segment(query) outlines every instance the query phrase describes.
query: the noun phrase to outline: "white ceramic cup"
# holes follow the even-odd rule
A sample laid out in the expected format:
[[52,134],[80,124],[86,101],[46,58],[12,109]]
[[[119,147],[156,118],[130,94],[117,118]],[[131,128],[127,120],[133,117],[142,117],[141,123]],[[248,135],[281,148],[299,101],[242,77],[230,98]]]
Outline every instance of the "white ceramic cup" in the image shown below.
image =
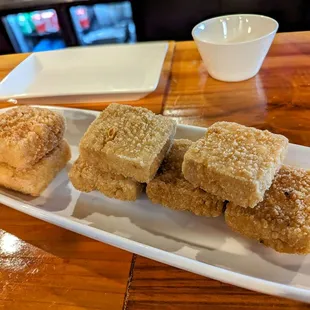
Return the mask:
[[229,82],[235,82],[245,80],[251,78],[257,74],[271,45],[278,28],[277,20],[264,16],[248,14],[237,14],[218,17],[206,20],[193,27],[192,34],[204,63],[209,74],[216,79]]

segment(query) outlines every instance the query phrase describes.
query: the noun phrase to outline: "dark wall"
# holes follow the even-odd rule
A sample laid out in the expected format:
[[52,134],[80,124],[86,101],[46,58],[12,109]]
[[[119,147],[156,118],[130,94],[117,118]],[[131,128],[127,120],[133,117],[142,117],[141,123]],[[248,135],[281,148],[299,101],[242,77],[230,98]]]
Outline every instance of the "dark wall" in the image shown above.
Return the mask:
[[12,47],[9,41],[4,28],[2,24],[0,22],[0,55],[12,53],[14,52]]
[[133,13],[133,17],[136,24],[138,39],[147,40],[159,40],[163,39],[176,40],[184,40],[189,38],[188,34],[197,22],[217,15],[220,10],[220,5],[219,1],[198,0],[141,0],[132,0]]
[[191,39],[191,31],[194,25],[203,20],[211,17],[228,14],[241,13],[250,13],[267,15],[276,19],[280,23],[279,32],[292,31],[310,30],[310,20],[309,4],[310,0],[132,0],[133,11],[135,22],[137,26],[137,32],[138,40],[142,41],[149,40],[187,40]]

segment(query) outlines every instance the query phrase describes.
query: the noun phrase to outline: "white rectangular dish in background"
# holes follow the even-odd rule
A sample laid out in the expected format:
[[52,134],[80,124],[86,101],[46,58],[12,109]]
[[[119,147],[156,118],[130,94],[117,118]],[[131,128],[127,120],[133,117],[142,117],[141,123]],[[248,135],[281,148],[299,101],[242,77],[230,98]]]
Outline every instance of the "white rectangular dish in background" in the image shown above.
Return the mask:
[[[22,212],[89,237],[138,254],[179,268],[235,285],[265,293],[310,302],[310,255],[304,256],[280,254],[253,241],[245,238],[231,231],[225,224],[223,217],[215,218],[198,217],[188,212],[175,211],[151,203],[145,195],[135,202],[124,202],[107,198],[100,194],[95,192],[87,194],[79,192],[73,188],[68,179],[67,173],[72,163],[78,156],[78,145],[82,136],[90,124],[97,116],[99,112],[61,108],[52,108],[66,117],[67,129],[65,136],[71,147],[73,156],[72,160],[50,185],[46,191],[37,199],[4,189],[0,189],[0,202]],[[309,169],[310,148],[291,144],[285,163]],[[196,140],[204,134],[206,129],[198,127],[179,125],[177,131],[176,138],[185,138]]]
[[99,95],[103,95],[101,101],[126,100],[138,100],[156,89],[168,47],[168,42],[157,42],[155,43],[142,43],[131,45],[106,45],[102,46],[70,48],[56,51],[33,53],[8,74],[0,83],[0,100],[39,98],[58,96]]

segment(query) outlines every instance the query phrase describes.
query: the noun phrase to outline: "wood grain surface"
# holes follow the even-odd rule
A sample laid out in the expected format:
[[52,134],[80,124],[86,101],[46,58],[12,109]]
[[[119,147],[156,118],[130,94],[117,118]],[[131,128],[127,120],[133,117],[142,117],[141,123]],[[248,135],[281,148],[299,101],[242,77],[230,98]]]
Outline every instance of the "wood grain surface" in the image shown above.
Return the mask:
[[139,256],[134,259],[133,275],[130,282],[127,297],[125,303],[125,310],[154,310],[158,309],[163,310],[175,310],[179,309],[190,310],[217,309],[221,310],[234,309],[253,309],[268,310],[272,309],[276,310],[281,309],[310,309],[310,305],[281,298],[266,295],[247,290],[207,278],[166,265]]
[[[170,72],[175,45],[175,42],[170,41],[169,44],[168,49],[163,66],[158,85],[155,91],[143,98],[137,101],[125,101],[122,103],[136,106],[142,106],[147,108],[156,113],[161,113],[164,100],[169,80]],[[25,99],[17,101],[20,104],[30,104],[51,105],[55,105],[76,108],[95,110],[101,110],[112,102],[104,102],[104,96],[97,95],[99,96],[75,96],[63,97],[41,98]],[[8,73],[25,59],[30,54],[17,54],[0,57],[0,80],[4,78]],[[0,101],[0,106],[1,108],[13,105],[12,104]]]
[[33,309],[59,309],[63,310],[98,309],[122,309],[132,258],[132,254],[71,232],[36,219],[7,207],[0,205],[0,309],[16,310]]
[[[0,205],[0,309],[51,309],[70,310],[93,309],[140,309],[241,309],[310,309],[310,305],[289,300],[260,294],[189,273],[106,245],[46,223]],[[157,91],[144,99],[130,104],[145,106],[155,111],[174,118],[181,123],[207,126],[218,120],[236,121],[248,125],[284,134],[293,142],[310,146],[310,32],[282,34],[278,35],[259,74],[253,79],[239,83],[223,83],[210,78],[204,68],[197,50],[193,42],[180,42],[175,44],[171,43]],[[12,55],[0,57],[0,79],[24,59],[27,55]],[[72,104],[55,98],[58,105],[100,110],[108,103],[86,101]],[[8,103],[0,103],[0,107],[5,107]]]
[[181,123],[203,126],[208,126],[219,120],[233,121],[263,129],[268,129],[276,133],[284,134],[294,143],[310,146],[310,35],[308,31],[304,33],[286,33],[277,35],[262,68],[257,76],[247,81],[236,83],[225,83],[212,79],[205,70],[194,42],[182,42],[177,44],[172,69],[171,82],[164,109],[164,114],[173,117]]

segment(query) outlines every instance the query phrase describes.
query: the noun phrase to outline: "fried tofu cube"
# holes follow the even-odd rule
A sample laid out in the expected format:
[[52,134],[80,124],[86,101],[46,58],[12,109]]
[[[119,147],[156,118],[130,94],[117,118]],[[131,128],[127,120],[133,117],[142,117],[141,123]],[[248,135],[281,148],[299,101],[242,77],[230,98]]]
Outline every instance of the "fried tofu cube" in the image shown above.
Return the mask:
[[216,217],[222,214],[224,202],[213,195],[206,192],[199,188],[195,187],[184,178],[182,171],[182,164],[184,155],[193,142],[185,139],[175,139],[170,151],[167,155],[160,169],[154,179],[147,184],[146,192],[150,200],[154,203],[158,203],[175,210],[189,211],[197,215],[212,217]]
[[4,113],[0,114],[0,162],[8,164],[9,166],[21,169],[29,168],[35,164],[56,147],[60,143],[63,138],[65,127],[65,119],[60,115],[47,109],[27,106],[21,106],[12,109]]
[[133,201],[137,199],[143,189],[144,185],[124,176],[115,174],[107,171],[103,171],[99,169],[97,165],[90,164],[80,156],[77,160],[73,165],[69,173],[70,180],[75,188],[80,191],[85,192],[89,192],[97,190],[102,193],[106,196],[112,198],[123,200]]
[[39,196],[43,192],[58,173],[65,167],[67,162],[70,160],[71,156],[70,148],[67,142],[64,139],[56,148],[44,157],[31,168],[17,169],[4,163],[0,163],[0,185],[16,191],[34,196]]
[[264,131],[253,128],[243,126],[236,123],[224,122],[218,122],[208,128],[205,137],[195,142],[189,149],[185,155],[182,169],[186,179],[194,185],[224,200],[227,200],[242,207],[253,207],[263,200],[265,191],[270,187],[273,179],[280,167],[286,155],[288,144],[288,139],[281,135],[273,134],[268,131]]
[[254,239],[265,245],[274,249],[279,252],[298,254],[305,254],[310,253],[310,171],[287,166],[283,166],[276,176],[270,189],[266,192],[264,200],[258,204],[255,208],[245,208],[229,203],[225,212],[225,218],[226,222],[230,228],[246,237]]
[[164,157],[169,149],[176,130],[176,124],[173,120],[160,115],[156,115],[152,112],[144,108],[139,108],[118,104],[110,104],[90,126],[82,139],[80,143],[80,154],[90,162],[101,165],[106,171],[107,167],[116,174],[121,174],[142,183],[150,181],[156,173]]

